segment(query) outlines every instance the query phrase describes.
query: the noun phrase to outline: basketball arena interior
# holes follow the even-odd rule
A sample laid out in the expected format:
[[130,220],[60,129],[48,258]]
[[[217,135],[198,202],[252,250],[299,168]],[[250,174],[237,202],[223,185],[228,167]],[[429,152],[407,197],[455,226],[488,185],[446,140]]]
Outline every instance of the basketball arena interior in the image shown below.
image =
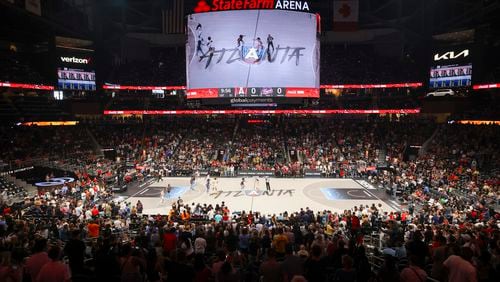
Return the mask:
[[301,282],[498,281],[500,269],[500,1],[492,0],[123,0],[0,0],[0,282],[68,282],[72,281],[141,282],[213,281],[218,282]]

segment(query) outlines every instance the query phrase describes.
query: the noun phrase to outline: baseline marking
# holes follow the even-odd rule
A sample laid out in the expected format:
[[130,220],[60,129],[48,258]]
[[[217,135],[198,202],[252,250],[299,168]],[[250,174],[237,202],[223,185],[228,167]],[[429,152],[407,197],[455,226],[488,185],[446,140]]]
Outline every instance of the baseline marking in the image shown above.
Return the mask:
[[397,207],[395,207],[389,203],[380,199],[380,198],[375,195],[369,191],[367,190],[365,190],[365,191],[373,196],[380,201],[384,202],[385,203],[396,210],[400,210],[399,211],[402,209],[396,206]]

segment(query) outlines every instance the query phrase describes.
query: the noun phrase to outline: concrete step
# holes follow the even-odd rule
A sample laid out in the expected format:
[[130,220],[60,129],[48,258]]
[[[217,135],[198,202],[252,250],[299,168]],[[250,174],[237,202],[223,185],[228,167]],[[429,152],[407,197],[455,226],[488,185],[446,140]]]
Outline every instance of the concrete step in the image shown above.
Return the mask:
[[25,188],[27,192],[29,197],[33,197],[37,195],[38,194],[38,190],[37,187],[33,186],[34,185],[27,184],[27,186]]

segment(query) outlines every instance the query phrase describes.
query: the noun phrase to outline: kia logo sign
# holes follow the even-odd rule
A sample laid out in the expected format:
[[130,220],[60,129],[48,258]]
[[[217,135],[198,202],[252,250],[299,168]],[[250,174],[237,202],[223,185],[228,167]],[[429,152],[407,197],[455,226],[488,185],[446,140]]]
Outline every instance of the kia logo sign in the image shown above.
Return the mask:
[[89,64],[90,60],[90,59],[85,58],[69,57],[61,56],[60,58],[62,62],[70,63],[83,64]]
[[467,49],[464,50],[456,54],[455,53],[454,51],[450,51],[440,55],[439,53],[434,54],[434,61],[446,60],[450,60],[455,59],[461,57],[465,58],[465,57],[469,56],[469,50]]

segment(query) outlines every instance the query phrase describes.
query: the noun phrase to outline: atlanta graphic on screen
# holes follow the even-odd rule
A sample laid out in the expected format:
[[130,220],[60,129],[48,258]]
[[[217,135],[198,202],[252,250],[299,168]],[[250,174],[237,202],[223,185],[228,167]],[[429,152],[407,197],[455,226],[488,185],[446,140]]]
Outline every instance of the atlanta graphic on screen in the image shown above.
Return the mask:
[[309,13],[279,10],[247,10],[245,11],[234,11],[214,12],[189,15],[187,27],[188,37],[186,54],[188,98],[242,97],[251,96],[294,96],[315,97],[319,92],[319,43],[317,35],[317,22],[316,15]]

